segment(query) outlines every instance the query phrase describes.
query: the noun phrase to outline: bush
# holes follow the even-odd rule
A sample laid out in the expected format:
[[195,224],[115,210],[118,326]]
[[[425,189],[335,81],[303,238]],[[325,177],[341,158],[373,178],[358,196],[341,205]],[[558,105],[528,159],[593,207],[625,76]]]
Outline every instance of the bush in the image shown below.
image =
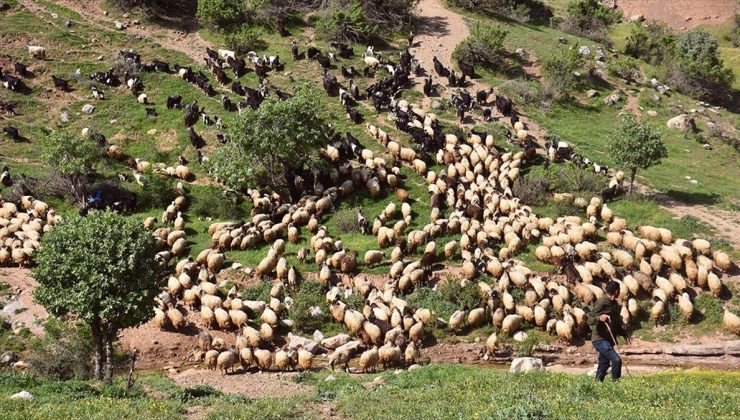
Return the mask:
[[264,40],[261,39],[262,32],[257,28],[246,26],[242,26],[239,30],[225,34],[224,41],[226,46],[240,55],[244,55],[250,51],[261,50],[266,48],[266,44]]
[[[329,310],[325,302],[325,297],[321,286],[318,282],[312,281],[302,283],[299,291],[293,294],[294,303],[289,312],[290,317],[295,323],[295,327],[297,331],[310,332],[317,329],[322,329],[323,325],[329,320]],[[312,316],[310,312],[312,307],[317,307],[321,309],[323,315],[316,317]]]
[[674,41],[672,34],[666,25],[655,21],[650,21],[645,24],[636,24],[632,26],[625,48],[625,53],[635,58],[639,58],[651,64],[661,64],[669,57],[671,47]]
[[50,394],[61,397],[65,399],[77,400],[85,398],[90,398],[99,395],[98,391],[86,382],[78,380],[66,380],[62,381],[53,381],[45,382],[33,390],[39,394]]
[[243,1],[239,0],[198,0],[197,15],[198,19],[207,26],[214,28],[221,29],[229,27],[239,22],[243,17]]
[[359,232],[359,228],[356,217],[355,210],[354,208],[350,209],[345,209],[340,211],[336,213],[335,218],[338,229],[341,233],[348,233]]
[[142,188],[138,196],[137,204],[138,210],[164,209],[177,197],[174,187],[174,182],[169,178],[160,176],[156,174],[149,174],[146,179],[146,187]]
[[480,306],[483,303],[481,297],[479,289],[475,282],[465,282],[465,286],[457,279],[448,278],[437,286],[437,292],[442,300],[452,303],[457,309],[470,310]]
[[524,104],[546,108],[549,106],[551,98],[548,91],[546,91],[540,83],[521,80],[508,80],[499,86],[500,90],[508,94],[508,96],[513,96]]
[[488,24],[483,24],[479,21],[471,28],[470,35],[457,45],[452,55],[453,59],[475,65],[482,65],[491,67],[502,63],[503,42],[508,32],[496,26]]
[[519,197],[522,202],[531,206],[540,206],[545,204],[549,197],[550,182],[546,178],[542,177],[520,177],[515,180],[512,189],[512,191],[516,197]]
[[219,220],[236,219],[242,217],[245,213],[241,206],[243,199],[237,195],[227,195],[223,189],[215,186],[208,186],[206,187],[197,189],[192,191],[193,201],[191,206],[191,210],[195,216],[203,218],[208,217]]
[[568,33],[589,38],[598,42],[602,42],[609,46],[610,42],[606,34],[610,25],[617,22],[621,17],[621,13],[617,10],[611,10],[606,7],[598,0],[573,0],[568,4],[567,11],[567,15],[564,21],[561,25],[561,30]]
[[740,47],[740,14],[735,13],[734,18],[734,26],[729,34],[725,36],[725,39],[731,43],[733,47],[737,48]]
[[628,115],[623,118],[615,131],[607,140],[607,149],[615,163],[629,173],[629,192],[631,193],[635,177],[638,169],[645,169],[661,163],[661,159],[667,157],[667,150],[659,131],[645,122],[637,121],[632,115]]
[[669,65],[669,82],[681,91],[701,99],[710,100],[726,99],[734,81],[735,77],[731,69],[725,68],[723,62],[719,56],[719,46],[716,38],[702,29],[693,29],[678,36],[673,47],[673,59]]
[[532,20],[539,22],[546,22],[554,16],[551,10],[542,0],[448,0],[447,3],[467,10],[479,12],[483,11],[500,14],[504,15],[521,22],[526,22]]
[[241,298],[244,300],[258,300],[269,301],[269,293],[272,287],[272,282],[268,280],[262,280],[259,284],[247,287],[242,291]]
[[575,48],[569,49],[562,49],[557,53],[552,55],[544,60],[542,67],[542,72],[545,77],[547,86],[555,93],[564,96],[568,96],[580,86],[580,80],[576,73],[581,66],[581,56]]
[[54,318],[50,318],[44,325],[46,334],[32,343],[29,360],[33,372],[44,376],[60,380],[81,379],[91,379],[93,370],[94,345],[89,327],[82,323],[75,323]]
[[219,391],[210,386],[204,385],[199,385],[192,387],[188,387],[181,390],[175,398],[183,403],[187,403],[193,400],[201,398],[210,397],[216,397],[224,395]]
[[595,195],[599,195],[608,185],[606,178],[589,170],[584,170],[571,163],[561,165],[551,165],[546,173],[553,191],[562,193],[567,192],[589,198]]
[[348,41],[355,42],[366,41],[376,35],[378,27],[367,20],[365,12],[360,1],[355,1],[343,7],[336,7],[325,10],[321,15],[315,25],[317,33],[322,39],[336,41]]
[[443,319],[449,319],[450,315],[457,309],[454,304],[443,299],[439,293],[431,288],[427,287],[416,287],[413,292],[407,296],[407,300],[410,305],[417,308],[424,308],[428,309]]
[[633,58],[626,56],[622,56],[609,62],[607,68],[609,73],[614,76],[630,81],[638,80],[641,76],[641,69],[638,61]]

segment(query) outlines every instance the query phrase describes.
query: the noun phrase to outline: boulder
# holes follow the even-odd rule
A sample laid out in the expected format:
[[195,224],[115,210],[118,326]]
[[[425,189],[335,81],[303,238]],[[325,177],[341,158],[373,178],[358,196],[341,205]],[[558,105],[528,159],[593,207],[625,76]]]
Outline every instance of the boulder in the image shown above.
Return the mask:
[[692,132],[696,130],[696,126],[693,118],[686,114],[681,114],[668,120],[666,124],[668,128],[670,128],[686,132]]
[[621,97],[618,93],[614,93],[604,98],[604,103],[611,106],[616,104],[620,101]]
[[313,340],[319,343],[324,339],[324,334],[319,330],[315,330],[313,334]]
[[326,338],[321,341],[321,345],[326,348],[330,350],[334,350],[347,343],[352,339],[349,334],[342,333],[332,337]]
[[16,400],[15,399],[34,400],[34,396],[29,392],[24,390],[10,396],[10,399]]
[[361,341],[359,340],[353,340],[355,341],[350,341],[336,348],[335,352],[336,351],[346,352],[347,354],[352,355],[356,354],[358,351],[363,345]]
[[588,98],[592,98],[598,96],[599,92],[593,89],[589,89],[587,92],[587,96]]
[[630,16],[629,20],[634,23],[641,22],[645,20],[645,19],[644,15],[640,14],[638,14]]
[[538,358],[528,357],[522,357],[520,358],[516,358],[512,361],[509,372],[512,373],[525,373],[541,371],[545,371],[542,359]]
[[647,112],[647,116],[648,115],[652,117],[656,117],[658,115],[656,111],[652,110],[648,110]]
[[121,22],[117,21],[114,22],[115,27],[117,30],[121,30],[125,29],[125,24]]
[[89,115],[93,113],[95,109],[95,106],[91,104],[85,104],[82,108],[82,112]]
[[309,314],[312,318],[316,319],[320,319],[323,318],[324,314],[322,310],[319,306],[311,306],[309,309]]
[[589,47],[585,46],[580,46],[578,50],[579,54],[586,56],[590,55],[591,53]]
[[528,338],[528,334],[526,332],[522,331],[516,331],[518,332],[514,333],[513,338],[515,341],[522,342],[524,341]]
[[7,351],[0,355],[0,365],[6,366],[16,362],[18,360],[18,356],[13,352],[11,351]]
[[321,349],[318,343],[310,339],[288,333],[288,348],[292,350],[296,350],[299,346],[305,350],[313,354],[317,354]]

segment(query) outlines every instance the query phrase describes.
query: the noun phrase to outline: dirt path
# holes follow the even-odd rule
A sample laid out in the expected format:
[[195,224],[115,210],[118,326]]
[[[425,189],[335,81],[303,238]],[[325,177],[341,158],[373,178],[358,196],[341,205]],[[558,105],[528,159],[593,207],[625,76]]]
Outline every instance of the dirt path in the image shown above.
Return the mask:
[[714,230],[714,236],[726,240],[735,250],[740,250],[740,213],[701,205],[690,204],[679,201],[663,193],[658,192],[652,195],[661,206],[672,213],[677,217],[690,216],[694,217],[707,225]]
[[[132,19],[123,18],[123,12],[119,16],[105,15],[99,0],[53,0],[53,2],[74,11],[86,19],[85,24],[102,29],[115,31],[115,21],[126,23],[128,27],[123,31],[133,35],[148,39],[168,49],[178,51],[187,55],[195,61],[200,62],[205,55],[205,47],[213,48],[212,44],[202,38],[197,32],[197,25],[193,24],[183,25],[187,28],[182,30],[167,28],[161,26],[151,25],[144,22],[134,25]],[[35,14],[49,16],[50,12],[44,7],[33,0],[20,0],[21,4]]]
[[12,296],[5,303],[0,312],[0,317],[4,318],[12,324],[19,323],[30,329],[33,334],[38,335],[43,335],[44,329],[38,324],[47,318],[48,314],[44,307],[35,303],[33,296],[33,292],[38,284],[34,278],[30,277],[30,273],[27,269],[11,268],[0,268],[0,279],[4,283],[8,284],[9,288],[8,292]]
[[665,23],[674,29],[692,28],[701,25],[719,25],[729,21],[738,10],[738,0],[616,0],[615,2],[622,11],[627,19],[636,15],[640,15],[649,20],[654,19]]

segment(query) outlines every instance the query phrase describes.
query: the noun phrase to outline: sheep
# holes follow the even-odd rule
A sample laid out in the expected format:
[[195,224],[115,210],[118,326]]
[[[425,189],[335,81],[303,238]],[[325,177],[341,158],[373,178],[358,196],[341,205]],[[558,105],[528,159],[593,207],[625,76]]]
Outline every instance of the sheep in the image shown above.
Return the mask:
[[691,321],[694,313],[694,307],[687,292],[678,296],[678,304],[681,311],[686,321]]
[[169,320],[172,326],[175,330],[179,330],[184,326],[185,322],[183,314],[175,308],[170,308],[166,313],[167,317]]
[[388,365],[397,365],[401,363],[402,355],[401,349],[397,346],[391,346],[391,343],[389,343],[379,348],[378,352],[378,356],[379,362],[385,370]]
[[46,48],[41,46],[37,46],[27,45],[27,48],[29,53],[33,57],[37,59],[45,60],[46,58]]
[[335,350],[329,357],[329,366],[333,372],[335,365],[343,365],[343,370],[348,373],[349,369],[349,365],[350,355],[345,351],[339,350]]
[[257,364],[258,368],[262,371],[268,371],[272,368],[274,358],[272,353],[268,350],[260,349],[255,349],[253,352],[254,359],[256,359]]
[[368,267],[372,267],[378,264],[383,260],[384,256],[384,252],[379,251],[375,250],[370,250],[365,253],[364,258],[364,262]]
[[520,315],[516,314],[511,314],[506,316],[503,320],[501,329],[502,333],[507,335],[511,335],[520,329],[523,323],[523,319]]
[[725,307],[723,317],[723,324],[727,330],[736,335],[740,335],[740,318]]
[[229,369],[233,370],[234,366],[239,358],[233,349],[233,348],[226,351],[220,353],[217,358],[216,365],[218,369],[222,372],[222,375],[226,375]]
[[201,332],[198,336],[198,344],[199,348],[202,352],[206,352],[210,350],[213,340],[212,336],[206,332]]
[[362,353],[359,361],[358,366],[359,370],[363,373],[368,373],[371,369],[374,373],[376,371],[376,367],[379,361],[379,352],[377,346],[373,346],[372,348]]
[[209,370],[216,370],[217,365],[217,361],[220,355],[219,351],[215,350],[208,350],[205,354],[204,358],[205,362],[206,365]]

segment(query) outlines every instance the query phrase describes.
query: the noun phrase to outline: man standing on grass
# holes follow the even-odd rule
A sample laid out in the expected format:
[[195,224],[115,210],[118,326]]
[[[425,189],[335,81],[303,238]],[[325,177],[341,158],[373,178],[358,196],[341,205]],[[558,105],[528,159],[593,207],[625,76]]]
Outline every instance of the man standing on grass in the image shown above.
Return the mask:
[[609,281],[606,286],[606,294],[596,301],[588,317],[588,322],[592,331],[592,344],[599,354],[596,376],[597,381],[602,383],[611,364],[612,380],[617,381],[621,376],[622,361],[620,355],[614,350],[616,336],[623,336],[628,345],[631,341],[621,321],[620,308],[617,299],[620,293],[620,285],[615,281]]

